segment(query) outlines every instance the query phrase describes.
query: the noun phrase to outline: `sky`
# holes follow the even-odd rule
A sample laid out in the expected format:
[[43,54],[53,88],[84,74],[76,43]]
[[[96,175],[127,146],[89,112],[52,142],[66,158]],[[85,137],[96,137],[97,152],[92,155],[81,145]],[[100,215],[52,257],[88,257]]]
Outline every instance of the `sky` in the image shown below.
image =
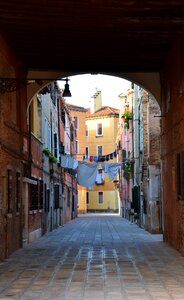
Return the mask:
[[[122,93],[126,92],[130,85],[130,82],[124,79],[117,77],[99,74],[96,75],[87,74],[83,75],[78,75],[69,77],[69,84],[72,97],[66,97],[65,100],[68,103],[80,106],[87,108],[89,107],[89,102],[91,98],[97,91],[101,91],[102,95],[102,106],[107,105],[116,108],[120,108],[120,102],[118,96]],[[64,88],[65,81],[60,81],[59,83],[59,87]]]

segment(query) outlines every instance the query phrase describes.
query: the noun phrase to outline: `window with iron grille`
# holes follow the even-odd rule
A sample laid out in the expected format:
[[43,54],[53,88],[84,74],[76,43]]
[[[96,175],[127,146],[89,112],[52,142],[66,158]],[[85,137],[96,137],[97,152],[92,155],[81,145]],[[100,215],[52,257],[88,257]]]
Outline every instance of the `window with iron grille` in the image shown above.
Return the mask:
[[31,210],[35,210],[38,209],[38,182],[35,178],[31,178],[36,181],[37,181],[37,184],[31,184],[30,187],[30,208]]

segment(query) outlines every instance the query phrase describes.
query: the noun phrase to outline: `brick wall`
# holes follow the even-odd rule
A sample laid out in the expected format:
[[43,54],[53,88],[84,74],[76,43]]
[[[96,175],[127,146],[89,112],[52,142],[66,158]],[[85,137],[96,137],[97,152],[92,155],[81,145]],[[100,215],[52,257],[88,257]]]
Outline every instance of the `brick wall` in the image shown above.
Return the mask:
[[162,121],[161,146],[162,168],[163,192],[164,214],[164,240],[184,254],[184,201],[178,198],[177,187],[177,183],[178,179],[177,174],[177,162],[176,158],[177,154],[184,150],[184,118],[183,120],[184,112],[184,75],[183,68],[184,64],[183,57],[183,42],[179,39],[171,51],[165,67],[165,71],[162,75],[162,115],[165,116],[161,119]]
[[[0,171],[0,260],[10,255],[14,251],[21,246],[22,228],[22,219],[21,217],[22,213],[21,192],[22,194],[21,183],[19,187],[19,192],[17,192],[16,181],[17,172],[20,176],[20,182],[23,175],[23,163],[27,158],[26,150],[23,146],[27,137],[25,118],[26,120],[26,93],[24,88],[20,90],[10,93],[0,94]],[[15,75],[18,70],[21,75],[22,70],[19,68],[15,58],[1,37],[0,38],[0,56],[1,76],[10,77]],[[18,206],[16,206],[16,201],[18,201]],[[9,175],[7,174],[9,169]]]

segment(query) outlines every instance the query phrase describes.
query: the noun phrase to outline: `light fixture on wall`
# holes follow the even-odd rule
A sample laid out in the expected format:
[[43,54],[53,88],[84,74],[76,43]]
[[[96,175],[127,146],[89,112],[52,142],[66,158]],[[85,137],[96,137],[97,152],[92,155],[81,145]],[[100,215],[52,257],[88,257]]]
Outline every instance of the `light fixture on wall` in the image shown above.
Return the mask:
[[12,78],[0,77],[0,94],[8,93],[10,92],[14,92],[19,89],[24,87],[30,84],[35,83],[41,86],[43,82],[42,79],[36,79],[18,78]]
[[[3,94],[7,92],[13,92],[19,89],[27,86],[27,85],[35,83],[41,86],[43,84],[44,80],[47,81],[54,81],[54,79],[53,78],[49,79],[47,78],[41,79],[37,79],[19,78],[10,78],[0,77],[0,94]],[[65,97],[71,97],[71,93],[70,91],[68,81],[70,80],[67,78],[63,78],[65,79],[57,79],[63,81],[65,81],[66,82],[64,88],[62,96]]]
[[72,96],[70,91],[68,81],[70,80],[67,78],[65,79],[61,79],[66,81],[63,93],[63,95],[62,93],[63,97],[71,97]]

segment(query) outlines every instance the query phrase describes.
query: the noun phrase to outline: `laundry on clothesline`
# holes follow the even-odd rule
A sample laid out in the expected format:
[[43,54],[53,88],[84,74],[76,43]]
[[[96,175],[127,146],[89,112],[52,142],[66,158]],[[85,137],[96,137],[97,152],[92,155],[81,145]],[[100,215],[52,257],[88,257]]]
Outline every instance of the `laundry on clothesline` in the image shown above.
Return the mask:
[[98,164],[94,162],[92,163],[88,163],[84,161],[79,161],[78,164],[77,176],[77,180],[79,185],[89,187],[94,185],[97,177],[98,169]]
[[89,160],[91,162],[102,162],[109,161],[109,160],[117,157],[117,152],[115,149],[115,151],[111,153],[106,155],[96,156],[87,155],[83,155],[83,160]]
[[102,167],[106,174],[107,172],[111,181],[117,174],[119,170],[121,165],[123,164],[121,163],[108,163],[104,162],[103,164],[102,162]]
[[61,155],[61,165],[63,168],[67,168],[75,170],[77,168],[78,164],[78,160],[76,160],[69,155]]
[[112,162],[114,163],[106,162],[102,162],[101,164],[102,168],[102,172],[97,172],[99,171],[98,167],[99,165],[99,161],[93,162],[79,161],[74,159],[74,158],[69,155],[61,155],[61,165],[63,168],[67,168],[72,169],[77,171],[77,181],[79,185],[89,187],[93,186],[95,183],[100,184],[103,182],[105,176],[104,173],[106,173],[109,175],[109,179],[113,181],[113,178],[117,176],[119,170],[121,165],[124,163],[120,162]]

